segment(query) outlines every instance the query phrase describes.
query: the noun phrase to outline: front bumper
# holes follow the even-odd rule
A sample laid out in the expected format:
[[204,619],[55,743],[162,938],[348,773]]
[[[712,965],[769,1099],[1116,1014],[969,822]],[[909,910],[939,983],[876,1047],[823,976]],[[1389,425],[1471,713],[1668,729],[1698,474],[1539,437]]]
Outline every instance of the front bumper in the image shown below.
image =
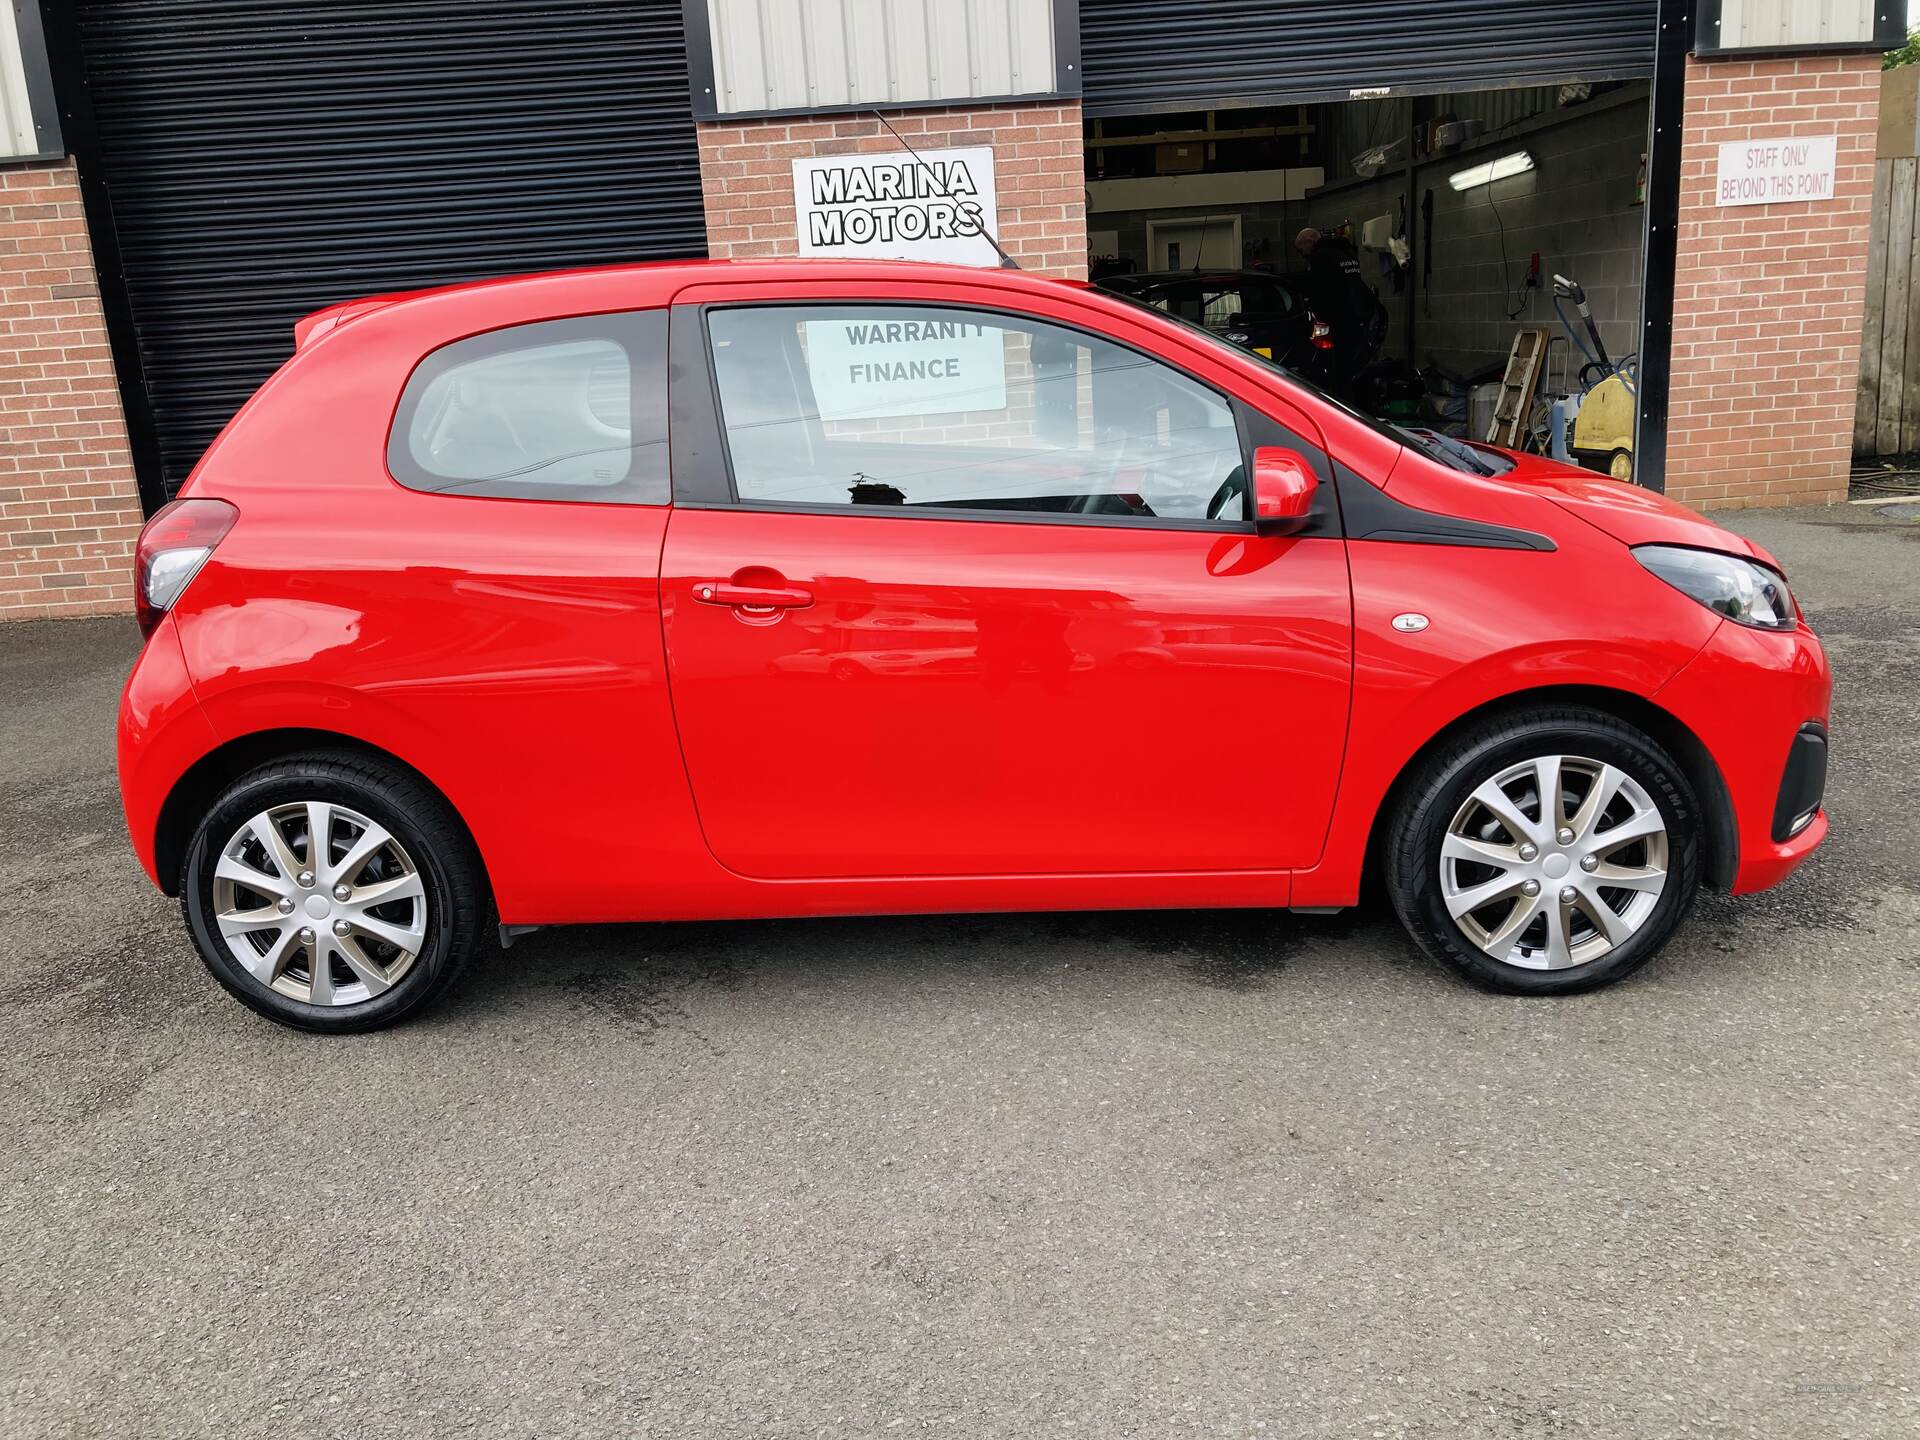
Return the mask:
[[1809,825],[1822,808],[1827,767],[1828,739],[1825,724],[1811,721],[1802,726],[1792,743],[1778,793],[1770,838],[1777,844],[1797,835]]
[[[1829,825],[1816,788],[1824,782],[1825,737],[1829,720],[1831,676],[1823,647],[1805,624],[1790,632],[1771,632],[1725,622],[1698,656],[1652,698],[1698,736],[1715,761],[1730,804],[1737,857],[1731,890],[1737,895],[1767,889],[1784,879],[1825,839]],[[1817,777],[1801,735],[1816,726],[1821,740]],[[1796,829],[1792,823],[1810,806],[1814,813]]]

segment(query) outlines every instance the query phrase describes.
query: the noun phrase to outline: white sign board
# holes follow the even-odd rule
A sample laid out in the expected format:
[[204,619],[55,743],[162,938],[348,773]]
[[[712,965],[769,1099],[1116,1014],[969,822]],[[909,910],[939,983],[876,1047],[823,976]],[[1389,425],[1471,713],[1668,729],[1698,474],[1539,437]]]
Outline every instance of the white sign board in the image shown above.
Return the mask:
[[1719,151],[1716,203],[1721,207],[1801,201],[1826,201],[1834,199],[1837,162],[1837,137],[1781,138],[1721,143]]
[[800,255],[882,259],[915,259],[985,266],[998,264],[998,256],[981,232],[997,228],[994,159],[990,146],[922,151],[918,160],[904,151],[796,159],[792,162]]
[[874,319],[852,318],[804,323],[806,360],[820,418],[825,421],[945,414],[1006,408],[1004,330],[956,319],[951,312],[935,312],[919,319],[896,312],[876,312]]

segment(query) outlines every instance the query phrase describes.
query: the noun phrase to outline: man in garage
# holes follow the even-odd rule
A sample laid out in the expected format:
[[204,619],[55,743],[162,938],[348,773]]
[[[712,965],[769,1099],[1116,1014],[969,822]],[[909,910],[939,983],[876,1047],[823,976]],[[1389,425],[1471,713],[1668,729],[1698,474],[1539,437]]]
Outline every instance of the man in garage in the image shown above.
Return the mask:
[[1324,379],[1328,389],[1347,397],[1353,380],[1370,359],[1377,342],[1376,321],[1381,308],[1375,293],[1363,277],[1357,250],[1344,239],[1307,226],[1295,237],[1295,248],[1308,264],[1308,304],[1315,317],[1329,327],[1328,369]]

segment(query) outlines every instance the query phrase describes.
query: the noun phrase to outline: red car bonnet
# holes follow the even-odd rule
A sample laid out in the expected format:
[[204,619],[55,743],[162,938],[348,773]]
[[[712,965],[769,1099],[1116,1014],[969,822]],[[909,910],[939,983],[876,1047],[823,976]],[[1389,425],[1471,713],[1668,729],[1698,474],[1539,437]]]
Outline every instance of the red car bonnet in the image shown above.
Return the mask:
[[1779,570],[1779,564],[1765,549],[1657,493],[1539,456],[1482,446],[1513,462],[1513,470],[1492,478],[1493,482],[1538,494],[1628,546],[1658,543],[1710,549],[1751,557]]

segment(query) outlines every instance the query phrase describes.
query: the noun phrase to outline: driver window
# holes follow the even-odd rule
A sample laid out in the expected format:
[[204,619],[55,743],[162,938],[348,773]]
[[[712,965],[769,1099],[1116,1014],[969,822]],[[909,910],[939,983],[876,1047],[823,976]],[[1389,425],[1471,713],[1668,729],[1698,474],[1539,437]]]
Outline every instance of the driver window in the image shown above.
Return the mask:
[[1232,409],[1222,396],[1153,358],[1083,332],[986,311],[922,306],[784,306],[717,309],[707,319],[736,491],[744,503],[944,508],[1236,522],[1247,517],[1241,445]]

